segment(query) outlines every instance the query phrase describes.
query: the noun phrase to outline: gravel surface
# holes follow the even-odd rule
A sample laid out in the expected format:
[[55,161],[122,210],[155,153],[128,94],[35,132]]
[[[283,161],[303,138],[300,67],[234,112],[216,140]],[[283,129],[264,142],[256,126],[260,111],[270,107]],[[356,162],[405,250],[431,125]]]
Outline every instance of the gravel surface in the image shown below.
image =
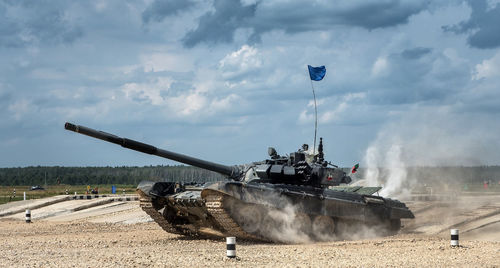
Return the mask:
[[282,245],[237,241],[237,259],[227,259],[225,240],[198,240],[170,234],[163,231],[156,223],[121,224],[78,222],[58,222],[38,221],[28,224],[18,220],[0,219],[0,267],[170,267],[185,266],[204,267],[208,266],[221,267],[253,267],[257,266],[280,267],[500,267],[500,242],[476,241],[460,240],[461,247],[451,248],[447,239],[416,234],[403,234],[391,237],[354,241],[341,241],[324,243],[291,245]]

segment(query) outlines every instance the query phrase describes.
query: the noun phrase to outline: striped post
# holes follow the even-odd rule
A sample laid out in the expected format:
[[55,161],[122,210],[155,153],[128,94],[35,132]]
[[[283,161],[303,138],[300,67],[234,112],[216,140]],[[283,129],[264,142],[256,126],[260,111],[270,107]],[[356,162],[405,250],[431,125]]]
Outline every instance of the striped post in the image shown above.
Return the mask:
[[226,237],[227,253],[227,257],[230,258],[235,258],[236,256],[236,238],[234,237]]
[[451,235],[451,239],[450,244],[452,247],[458,247],[459,245],[459,230],[457,229],[451,229],[450,231]]
[[26,212],[26,223],[31,223],[31,213],[30,209],[27,209]]

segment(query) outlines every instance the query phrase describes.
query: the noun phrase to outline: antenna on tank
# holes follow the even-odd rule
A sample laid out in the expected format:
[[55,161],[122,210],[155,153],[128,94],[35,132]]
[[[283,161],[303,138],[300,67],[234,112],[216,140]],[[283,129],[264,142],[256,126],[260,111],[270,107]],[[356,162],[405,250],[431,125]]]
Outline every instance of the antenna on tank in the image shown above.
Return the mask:
[[314,136],[313,153],[314,156],[315,154],[316,143],[317,131],[317,106],[315,94],[314,87],[312,81],[313,80],[310,80],[311,84],[311,86],[313,94],[314,101],[315,115],[315,119]]
[[312,65],[308,65],[308,69],[310,77],[312,91],[313,93],[314,102],[315,114],[315,125],[314,140],[313,151],[313,155],[315,155],[316,142],[317,132],[317,106],[314,88],[312,80],[313,81],[321,81],[324,77],[326,73],[326,69],[325,66],[315,67],[310,66]]

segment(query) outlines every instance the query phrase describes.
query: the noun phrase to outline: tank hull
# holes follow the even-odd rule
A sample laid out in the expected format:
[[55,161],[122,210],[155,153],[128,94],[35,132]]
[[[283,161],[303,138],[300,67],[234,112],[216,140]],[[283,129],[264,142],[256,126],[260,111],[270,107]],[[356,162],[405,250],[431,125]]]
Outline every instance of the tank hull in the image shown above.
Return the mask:
[[224,181],[201,186],[175,187],[176,183],[161,182],[157,183],[141,182],[138,187],[138,191],[141,196],[141,206],[164,230],[173,233],[191,236],[234,236],[239,238],[275,242],[294,242],[337,239],[346,237],[360,228],[376,228],[380,234],[392,234],[400,230],[400,218],[414,218],[412,213],[402,202],[373,195],[367,195],[330,189],[282,184],[250,183],[231,181]]

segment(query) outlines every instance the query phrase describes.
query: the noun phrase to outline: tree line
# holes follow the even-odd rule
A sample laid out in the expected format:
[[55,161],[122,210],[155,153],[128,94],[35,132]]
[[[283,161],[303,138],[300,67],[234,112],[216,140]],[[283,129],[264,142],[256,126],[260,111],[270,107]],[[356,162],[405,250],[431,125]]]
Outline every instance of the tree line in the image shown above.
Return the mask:
[[0,185],[4,186],[27,185],[54,185],[59,184],[82,185],[121,184],[130,184],[137,185],[141,180],[160,181],[204,182],[223,180],[226,178],[217,173],[194,167],[181,165],[169,166],[160,166],[147,166],[141,167],[133,166],[111,167],[81,167],[41,166],[20,167],[12,168],[0,168]]
[[[195,167],[182,165],[167,166],[159,165],[157,166],[148,166],[140,167],[134,166],[108,167],[72,167],[50,166],[38,166],[7,168],[0,168],[0,185],[5,186],[28,185],[54,185],[59,184],[82,185],[123,184],[130,184],[137,185],[141,180],[162,181],[203,182],[217,181],[227,179],[223,175]],[[439,181],[446,182],[473,183],[481,183],[484,181],[491,181],[497,183],[500,181],[500,166],[486,166],[466,167],[460,166],[458,167],[410,167],[405,169],[407,176],[415,179],[422,183]],[[355,176],[363,179],[366,169],[361,168]],[[381,175],[390,174],[387,169],[379,168]],[[349,168],[344,168],[345,172],[349,173]]]

